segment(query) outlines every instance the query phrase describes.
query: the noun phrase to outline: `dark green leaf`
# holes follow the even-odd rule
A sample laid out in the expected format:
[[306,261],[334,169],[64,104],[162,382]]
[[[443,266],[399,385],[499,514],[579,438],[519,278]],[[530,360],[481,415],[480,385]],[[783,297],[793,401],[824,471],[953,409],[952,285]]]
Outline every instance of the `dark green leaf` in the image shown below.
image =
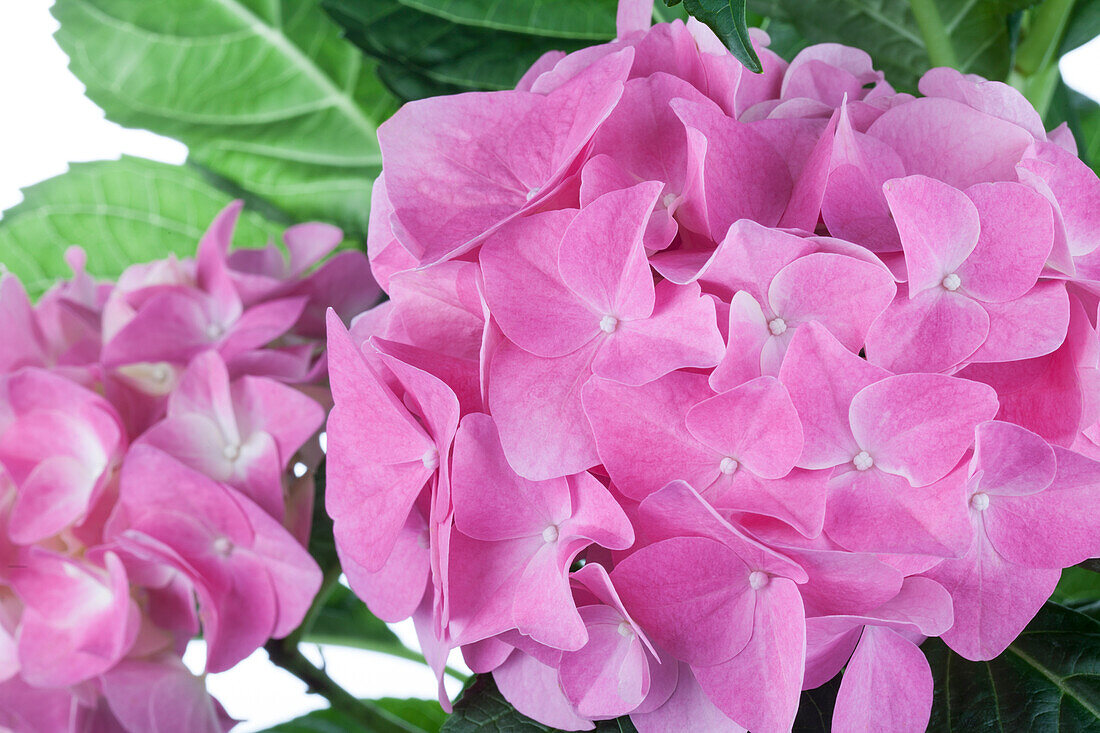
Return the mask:
[[[68,246],[79,245],[87,252],[89,273],[104,278],[115,278],[130,264],[176,255],[192,257],[205,228],[232,198],[208,184],[201,176],[189,168],[124,156],[121,160],[73,164],[69,172],[24,189],[24,201],[5,212],[0,222],[0,263],[20,278],[31,295],[40,294],[54,282],[70,275],[62,256]],[[236,245],[261,246],[278,228],[246,209],[236,230]]]
[[[917,80],[931,65],[920,30],[910,8],[908,0],[753,0],[752,9],[765,15],[791,23],[802,37],[811,43],[838,42],[862,48],[871,54],[877,68],[884,70],[890,83],[902,90],[915,91]],[[1036,0],[934,0],[961,71],[1004,80],[1011,68],[1012,50],[1009,23],[1011,14],[1036,4]]]
[[[442,728],[442,733],[552,733],[557,733],[558,729],[548,727],[517,712],[504,698],[490,675],[477,675],[467,686],[454,705],[454,711]],[[613,720],[600,721],[595,728],[602,733],[637,733],[633,723],[626,717]]]
[[737,59],[753,72],[762,71],[761,63],[749,39],[746,17],[746,0],[683,0],[685,9],[697,19],[709,26],[726,45]]
[[617,0],[512,0],[505,2],[487,2],[483,0],[399,0],[403,4],[455,23],[531,35],[538,35],[594,41],[605,41],[615,36]]
[[1100,574],[1080,567],[1073,567],[1063,570],[1061,579],[1051,598],[1054,602],[1066,605],[1100,600]]
[[[457,25],[438,16],[416,10],[396,0],[324,0],[324,7],[344,29],[347,38],[380,62],[379,75],[394,94],[404,99],[474,90],[495,90],[512,88],[527,69],[545,52],[551,50],[571,51],[584,45],[584,41],[538,35],[527,35],[483,27]],[[613,22],[606,38],[614,36]]]
[[1074,9],[1067,26],[1060,50],[1063,55],[1090,41],[1100,35],[1100,0],[1077,0]]
[[184,141],[194,161],[278,206],[295,219],[325,219],[343,226],[352,237],[365,233],[370,187],[381,166],[375,127],[393,111],[395,103],[356,48],[340,37],[339,29],[312,0],[190,0],[172,5],[126,0],[58,0],[51,11],[62,24],[56,39],[70,56],[72,70],[86,84],[88,96],[104,108],[109,118],[126,126],[146,128]]
[[929,731],[1100,731],[1100,623],[1080,613],[1049,602],[1002,655],[989,662],[970,662],[956,655],[938,639],[930,639],[921,646],[929,660],[935,682],[934,701]]
[[802,691],[798,712],[791,733],[829,733],[838,690],[843,675],[839,674],[828,682],[812,690]]
[[313,621],[312,625],[302,640],[317,643],[330,643],[373,650],[407,658],[415,653],[405,647],[389,627],[370,612],[362,601],[343,585],[336,585]]
[[[335,709],[326,709],[314,712],[268,729],[267,733],[372,733],[369,729],[345,713]],[[426,733],[438,733],[444,721],[447,717],[437,701],[416,699],[382,698],[371,702]]]
[[315,488],[309,545],[309,551],[324,573],[331,569],[339,567],[339,559],[336,552],[335,542],[333,532],[333,523],[326,510],[326,464],[322,462],[315,475]]

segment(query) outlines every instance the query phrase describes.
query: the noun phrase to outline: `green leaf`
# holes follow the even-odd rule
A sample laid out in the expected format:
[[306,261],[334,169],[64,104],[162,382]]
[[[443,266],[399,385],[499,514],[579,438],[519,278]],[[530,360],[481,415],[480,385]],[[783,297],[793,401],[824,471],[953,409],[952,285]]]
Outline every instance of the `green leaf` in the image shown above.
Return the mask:
[[828,682],[814,689],[802,691],[798,712],[791,733],[828,733],[831,729],[832,716],[842,676],[838,674]]
[[[739,61],[752,71],[758,73],[762,71],[761,63],[749,39],[746,17],[746,0],[683,0],[684,6],[691,15],[711,28]],[[665,1],[669,5],[679,4],[680,0],[673,2]]]
[[[809,43],[838,42],[862,48],[871,54],[877,68],[884,70],[891,84],[902,90],[915,91],[918,78],[932,65],[922,35],[908,0],[753,0],[753,9],[765,15],[790,22]],[[1009,20],[1014,13],[1036,4],[1039,0],[934,0],[933,5],[937,11],[960,70],[999,80],[1005,79],[1011,67],[1013,45]]]
[[129,0],[57,0],[52,11],[62,25],[55,37],[71,58],[71,69],[86,84],[88,94],[114,121],[180,139],[189,146],[191,159],[274,204],[296,220],[323,219],[343,226],[351,237],[365,233],[370,186],[381,165],[375,127],[395,109],[395,103],[357,49],[347,42],[314,0],[190,0],[170,5]]
[[[512,88],[527,69],[545,52],[551,50],[571,51],[584,45],[584,41],[494,30],[490,28],[458,25],[435,15],[416,10],[396,0],[324,0],[324,7],[343,28],[348,39],[380,62],[379,75],[394,94],[403,99],[414,99],[427,96],[473,90],[498,90]],[[613,23],[607,38],[615,35]]]
[[1100,731],[1100,623],[1080,613],[1048,602],[1035,618],[1002,655],[989,662],[970,662],[957,655],[938,639],[929,639],[922,646],[931,666],[935,682],[934,699],[929,731]]
[[394,632],[382,621],[369,612],[364,603],[348,588],[337,584],[301,640],[316,643],[329,643],[378,651],[405,658],[420,659],[416,653],[404,646]]
[[[20,278],[33,298],[56,281],[70,275],[62,255],[71,244],[83,247],[88,256],[88,272],[102,278],[115,278],[129,265],[172,255],[193,256],[203,232],[221,208],[230,202],[232,198],[208,184],[201,175],[188,168],[124,156],[121,160],[73,164],[68,172],[23,190],[24,201],[5,212],[0,222],[0,263]],[[246,209],[236,230],[235,243],[259,247],[278,231],[274,225]]]
[[[342,711],[330,708],[313,712],[293,720],[268,729],[265,733],[372,733],[363,724]],[[425,733],[438,733],[447,716],[436,700],[383,698],[370,701]]]
[[[557,733],[558,729],[544,725],[521,714],[508,703],[498,689],[490,674],[482,674],[472,679],[454,705],[454,711],[442,728],[442,733],[551,733]],[[612,720],[598,721],[595,730],[601,733],[637,733],[637,729],[627,716]]]
[[1071,567],[1063,570],[1061,579],[1050,600],[1060,604],[1069,605],[1100,600],[1100,574],[1080,567]]
[[1100,36],[1100,3],[1096,0],[1077,0],[1062,41],[1060,51],[1063,55]]
[[606,41],[615,36],[617,0],[511,0],[503,2],[487,2],[483,0],[399,0],[403,4],[455,23],[517,33],[594,41]]

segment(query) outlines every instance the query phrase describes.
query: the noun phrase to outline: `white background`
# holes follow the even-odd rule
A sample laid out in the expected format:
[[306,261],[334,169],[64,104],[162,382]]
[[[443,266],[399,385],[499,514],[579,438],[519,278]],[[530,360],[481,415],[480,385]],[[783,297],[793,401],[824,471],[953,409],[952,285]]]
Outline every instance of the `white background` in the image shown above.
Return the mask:
[[[67,58],[51,37],[58,25],[47,11],[53,0],[0,0],[0,212],[21,201],[20,188],[65,172],[69,162],[115,159],[122,153],[178,164],[184,161],[187,149],[180,143],[143,131],[124,129],[104,119],[103,112],[84,96],[82,84],[67,70]],[[260,730],[325,705],[322,699],[306,694],[304,684],[269,663],[263,651],[258,651],[229,672],[208,676],[208,685],[232,715],[247,722],[235,729],[241,733]],[[374,653],[335,647],[304,646],[305,652],[316,662],[324,661],[331,676],[358,697],[435,697],[434,676],[423,665]],[[1062,60],[1062,71],[1069,85],[1094,98],[1100,99],[1100,38]],[[186,659],[193,670],[201,670],[205,651],[201,642],[193,642]],[[417,648],[410,622],[394,628],[410,647]],[[460,686],[451,679],[448,684],[452,696]]]

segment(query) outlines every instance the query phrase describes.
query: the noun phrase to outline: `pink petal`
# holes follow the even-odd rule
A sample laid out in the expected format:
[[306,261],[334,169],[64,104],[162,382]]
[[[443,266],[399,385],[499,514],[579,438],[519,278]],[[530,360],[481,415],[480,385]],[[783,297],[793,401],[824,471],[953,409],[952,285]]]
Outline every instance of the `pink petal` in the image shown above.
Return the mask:
[[648,317],[653,309],[653,293],[652,278],[642,245],[642,237],[651,212],[663,187],[660,183],[651,181],[639,184],[631,188],[607,193],[580,210],[567,227],[562,237],[558,258],[558,266],[563,282],[595,313],[630,320]]
[[1055,281],[1045,281],[1039,283],[1026,294],[1014,300],[1001,303],[982,303],[989,319],[989,333],[984,343],[966,360],[970,362],[1004,362],[1028,359],[1052,353],[1065,341],[1070,319],[1070,304],[1065,284]]
[[578,715],[560,687],[557,668],[543,664],[533,657],[516,650],[505,662],[493,671],[493,677],[504,698],[523,714],[545,725],[564,730],[591,730],[595,727],[592,722]]
[[875,121],[866,132],[892,147],[901,158],[907,172],[932,177],[958,188],[964,188],[976,183],[998,180],[1015,180],[1014,166],[1033,139],[1027,131],[1017,125],[977,111],[956,101],[940,98],[921,98],[893,107]]
[[803,468],[829,468],[850,461],[859,450],[849,423],[849,406],[856,393],[865,386],[888,375],[886,371],[874,366],[846,349],[822,325],[812,322],[798,329],[787,352],[780,374],[780,380],[787,389],[801,419],[804,436],[804,449],[798,465]]
[[[978,244],[981,228],[978,211],[974,203],[962,192],[938,180],[922,176],[909,176],[885,182],[883,189],[901,238],[908,274],[909,293],[912,298],[927,289],[939,286],[947,275],[957,271]],[[936,217],[928,217],[928,211],[936,211]]]
[[730,549],[713,540],[700,537],[683,537],[665,540],[641,549],[622,560],[611,574],[612,580],[630,614],[656,643],[678,658],[694,665],[717,664],[742,651],[752,635],[752,611],[755,601],[748,582],[750,570]]
[[678,285],[664,280],[656,286],[656,302],[650,318],[618,322],[614,332],[605,338],[593,363],[593,372],[598,376],[633,385],[644,384],[679,368],[690,367],[708,367],[718,363],[723,351],[722,337],[718,329],[714,303],[710,297],[701,294],[698,284]]
[[591,365],[595,355],[595,344],[558,358],[548,359],[532,355],[510,342],[504,342],[494,354],[490,367],[489,408],[496,421],[505,454],[515,473],[532,480],[542,480],[584,471],[599,462],[591,429],[581,404],[581,389],[591,375]]
[[728,718],[705,694],[688,665],[681,662],[676,689],[666,703],[652,712],[631,714],[631,720],[637,727],[640,733],[677,733],[682,730],[683,722],[689,719],[702,730],[715,733],[747,733],[745,729]]
[[710,376],[710,386],[717,391],[726,391],[762,375],[762,354],[765,346],[773,337],[768,327],[768,322],[758,302],[748,292],[738,291],[731,300],[728,328],[728,342],[725,354]]
[[787,390],[774,377],[761,377],[695,405],[686,415],[686,427],[696,439],[721,454],[731,458],[759,477],[767,479],[778,479],[790,472],[802,451],[802,425]]
[[1035,433],[1013,424],[999,421],[990,421],[977,426],[975,433],[976,444],[972,463],[981,472],[980,491],[1000,496],[1020,496],[1038,493],[1050,486],[1058,468],[1054,450]]
[[866,340],[867,360],[895,372],[925,371],[932,372],[947,371],[968,358],[984,343],[990,329],[989,316],[982,306],[964,295],[937,287],[922,292],[912,299],[907,298],[904,288],[869,328]]
[[631,387],[599,378],[592,379],[583,390],[584,410],[592,426],[600,460],[611,476],[617,488],[629,497],[640,500],[679,477],[699,486],[709,485],[719,475],[718,461],[712,451],[701,444],[690,435],[684,422],[687,411],[692,405],[712,395],[704,376],[683,372],[674,372],[641,387]]
[[[762,589],[750,594],[756,596],[752,624],[752,637],[742,651],[726,662],[713,666],[693,667],[700,684],[711,700],[725,713],[754,732],[766,733],[790,730],[797,712],[802,687],[806,645],[805,619],[801,599],[796,585],[788,579],[772,577]],[[746,694],[746,690],[755,690],[757,694]]]
[[511,539],[539,534],[548,526],[555,525],[572,514],[568,484],[563,478],[537,482],[524,479],[514,472],[505,457],[493,418],[483,414],[471,414],[464,417],[456,434],[452,458],[451,495],[455,511],[455,523],[458,530],[475,539],[491,541]]
[[954,270],[960,278],[962,291],[980,300],[998,302],[1009,301],[1024,295],[1034,286],[1051,250],[1054,239],[1054,223],[1050,206],[1043,197],[1021,184],[1010,182],[976,184],[965,191],[973,202],[979,215],[981,230],[977,245],[962,264]]
[[832,723],[836,732],[880,730],[919,733],[924,731],[931,711],[933,692],[933,678],[925,656],[914,643],[888,628],[867,625],[845,670],[837,698]]
[[[629,713],[642,702],[649,690],[649,663],[642,645],[633,629],[619,612],[606,605],[583,606],[579,611],[588,631],[588,642],[580,650],[564,654],[559,670],[563,690],[575,705],[578,713],[587,717],[612,717]],[[627,623],[626,633],[619,632],[622,623]]]
[[998,554],[983,533],[979,533],[967,555],[958,559],[946,560],[925,574],[943,585],[951,595],[954,607],[955,622],[951,629],[942,634],[943,641],[960,655],[972,661],[989,660],[999,655],[1019,634],[1051,595],[1060,577],[1060,569],[1032,569],[1009,562]]
[[904,477],[915,486],[929,485],[946,475],[973,443],[974,429],[979,423],[994,418],[998,408],[997,396],[992,388],[967,380],[933,374],[905,374],[889,377],[865,388],[853,397],[850,410],[852,432],[860,448],[869,453],[878,469]]
[[[558,267],[558,252],[562,237],[575,214],[572,210],[559,210],[522,218],[503,227],[487,240],[481,251],[480,260],[485,281],[485,297],[493,317],[509,339],[531,353],[548,357],[565,356],[600,334],[600,320],[602,316],[583,303],[563,282]],[[531,292],[539,292],[539,298],[531,298]]]

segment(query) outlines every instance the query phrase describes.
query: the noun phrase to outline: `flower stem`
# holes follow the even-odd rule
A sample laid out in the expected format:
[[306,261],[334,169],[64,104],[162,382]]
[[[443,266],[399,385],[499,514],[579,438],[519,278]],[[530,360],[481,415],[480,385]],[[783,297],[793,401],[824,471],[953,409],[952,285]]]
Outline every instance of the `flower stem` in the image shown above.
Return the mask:
[[958,61],[950,39],[934,0],[909,0],[909,5],[920,31],[932,66],[936,67],[941,66],[958,67]]
[[287,639],[280,640],[272,639],[267,642],[264,647],[273,663],[286,670],[307,684],[309,691],[325,697],[333,708],[364,724],[366,729],[380,733],[417,733],[418,729],[371,702],[357,699],[332,680],[324,669],[317,667],[302,654],[296,643],[288,643]]

